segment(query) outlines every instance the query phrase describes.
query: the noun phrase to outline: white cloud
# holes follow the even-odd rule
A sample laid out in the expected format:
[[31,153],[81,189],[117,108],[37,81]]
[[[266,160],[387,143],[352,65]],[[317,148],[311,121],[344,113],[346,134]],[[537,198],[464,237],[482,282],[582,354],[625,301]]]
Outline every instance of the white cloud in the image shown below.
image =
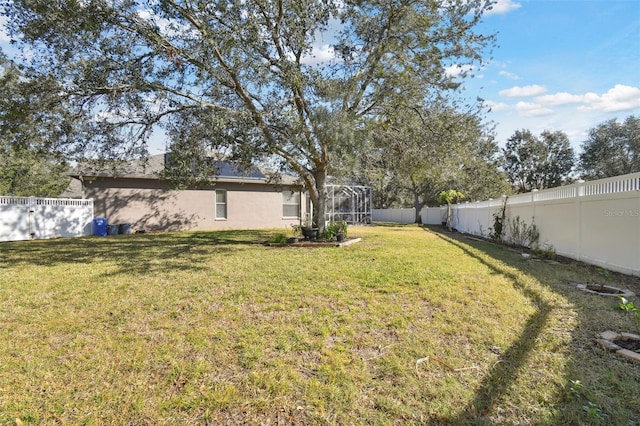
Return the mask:
[[496,102],[488,100],[487,100],[483,102],[485,106],[491,109],[492,112],[499,112],[508,110],[510,107],[508,104],[504,103]]
[[504,71],[499,71],[499,75],[500,75],[512,80],[519,80],[520,78],[519,76],[510,72],[506,71],[502,70]]
[[454,78],[458,77],[462,75],[470,72],[474,70],[474,66],[466,64],[464,65],[455,64],[445,68],[445,74],[447,77]]
[[589,111],[593,110],[605,112],[615,112],[640,108],[640,88],[618,84],[602,95],[598,95],[594,93],[588,93],[583,96],[583,102],[587,104],[578,108],[582,111]]
[[327,44],[320,46],[314,46],[311,54],[307,55],[301,59],[302,64],[310,65],[327,62],[335,58],[333,47]]
[[536,85],[531,85],[527,86],[515,86],[511,88],[500,91],[498,95],[509,97],[528,97],[541,95],[546,92],[546,88],[544,86]]
[[511,12],[511,11],[519,9],[522,5],[511,0],[498,0],[484,15],[486,16],[504,14]]
[[554,112],[553,110],[546,108],[541,105],[536,103],[522,102],[518,102],[516,105],[516,110],[520,115],[525,116],[531,117],[533,116],[537,117],[542,116],[553,114]]
[[584,99],[584,96],[578,95],[573,95],[569,93],[565,92],[561,92],[553,94],[546,95],[535,98],[536,102],[547,105],[561,105],[575,103],[582,103]]

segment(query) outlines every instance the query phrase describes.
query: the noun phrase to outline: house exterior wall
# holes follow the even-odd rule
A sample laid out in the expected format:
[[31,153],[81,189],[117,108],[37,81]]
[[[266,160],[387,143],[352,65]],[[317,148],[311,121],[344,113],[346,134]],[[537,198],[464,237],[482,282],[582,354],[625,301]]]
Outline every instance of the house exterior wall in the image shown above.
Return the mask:
[[[281,228],[299,223],[299,218],[283,218],[283,203],[282,190],[290,190],[291,188],[261,183],[218,183],[210,188],[195,190],[172,190],[167,182],[155,179],[109,178],[100,177],[92,181],[84,183],[84,197],[94,198],[94,209],[96,217],[106,217],[109,223],[128,223],[132,225],[133,230],[158,231],[236,229]],[[225,190],[227,198],[227,219],[216,219],[216,190]],[[300,205],[304,210],[304,198]]]

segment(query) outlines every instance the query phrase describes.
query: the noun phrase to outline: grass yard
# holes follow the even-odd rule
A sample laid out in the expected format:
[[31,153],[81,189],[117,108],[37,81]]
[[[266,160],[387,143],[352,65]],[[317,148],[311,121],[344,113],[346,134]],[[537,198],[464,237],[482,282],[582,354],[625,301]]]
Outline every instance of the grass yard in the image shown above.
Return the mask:
[[[0,424],[69,425],[312,424],[640,424],[640,366],[595,347],[593,334],[606,330],[640,332],[640,323],[617,308],[617,299],[581,293],[566,282],[603,282],[595,268],[575,263],[557,264],[528,261],[508,248],[416,226],[351,227],[350,234],[364,239],[348,247],[299,248],[269,247],[259,244],[280,230],[183,233],[0,243]],[[611,283],[640,293],[638,279],[612,274]]]

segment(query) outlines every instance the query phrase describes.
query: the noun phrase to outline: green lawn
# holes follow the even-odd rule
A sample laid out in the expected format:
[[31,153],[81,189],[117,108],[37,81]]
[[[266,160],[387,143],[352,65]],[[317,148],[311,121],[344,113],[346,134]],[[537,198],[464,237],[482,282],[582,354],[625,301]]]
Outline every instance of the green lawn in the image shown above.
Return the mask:
[[[508,248],[416,226],[350,227],[350,234],[364,240],[348,247],[297,248],[264,246],[260,243],[281,230],[155,234],[10,243],[0,243],[0,424],[127,424],[134,425],[243,424],[637,424],[640,411],[640,366],[605,352],[593,345],[594,334],[605,329],[639,332],[640,323],[617,308],[617,299],[581,293],[566,282],[603,282],[596,269],[575,263],[557,264],[529,261]],[[640,292],[638,279],[612,274],[611,283]]]

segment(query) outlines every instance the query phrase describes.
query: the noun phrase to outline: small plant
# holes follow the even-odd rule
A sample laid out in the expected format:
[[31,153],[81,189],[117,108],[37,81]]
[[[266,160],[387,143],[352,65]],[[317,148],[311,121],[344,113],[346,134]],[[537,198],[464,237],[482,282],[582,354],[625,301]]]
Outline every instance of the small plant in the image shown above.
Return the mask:
[[[608,269],[604,268],[598,268],[598,273],[602,276],[608,281],[610,277],[610,272]],[[605,285],[605,283],[601,283],[600,286],[600,290],[603,290]]]
[[598,268],[598,273],[604,277],[605,279],[609,279],[610,275],[610,271],[608,269],[604,268]]
[[579,380],[571,380],[570,383],[571,383],[570,392],[574,397],[578,398],[582,397],[585,388],[583,383]]
[[587,417],[592,421],[598,424],[605,420],[606,414],[604,414],[602,410],[598,405],[593,403],[589,401],[586,405],[583,406],[583,410],[587,413]]
[[507,198],[505,198],[501,208],[499,211],[493,214],[494,222],[493,227],[489,227],[489,237],[494,241],[498,242],[502,242],[504,235],[504,225],[506,221],[506,212]]
[[635,305],[622,296],[618,296],[618,297],[620,301],[618,308],[628,314],[632,314],[637,318],[635,319],[640,320],[640,313]]
[[552,260],[556,258],[556,251],[552,244],[548,243],[545,243],[542,247],[538,247],[533,250],[536,255],[544,259]]
[[286,244],[288,239],[287,235],[283,233],[280,233],[275,235],[267,242],[274,244]]
[[451,190],[443,191],[439,194],[438,201],[440,204],[447,203],[447,208],[446,225],[449,231],[452,231],[452,204],[456,203],[465,198],[465,194],[453,189],[449,189]]
[[291,225],[291,230],[290,232],[292,237],[297,237],[302,235],[302,226],[300,225]]
[[509,236],[512,243],[519,246],[528,247],[536,246],[538,243],[540,235],[536,225],[534,224],[529,225],[517,216],[512,220],[508,220]]
[[325,240],[332,240],[340,235],[346,239],[347,233],[347,229],[348,225],[346,221],[342,220],[340,221],[330,221],[328,225],[325,228],[323,236]]
[[345,238],[347,237],[348,231],[348,223],[344,220],[339,221],[335,222],[335,227],[336,235],[341,235]]
[[301,226],[303,228],[313,228],[315,224],[313,222],[313,218],[311,214],[310,213],[306,213]]
[[335,231],[333,227],[332,227],[330,223],[329,225],[325,227],[323,235],[323,238],[328,241],[332,241],[335,237]]

